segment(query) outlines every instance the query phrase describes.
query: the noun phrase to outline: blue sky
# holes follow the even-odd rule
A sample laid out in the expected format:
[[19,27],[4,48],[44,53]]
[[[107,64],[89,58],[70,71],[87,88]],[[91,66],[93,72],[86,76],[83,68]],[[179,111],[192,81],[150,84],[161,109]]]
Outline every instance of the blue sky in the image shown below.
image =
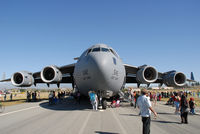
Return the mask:
[[59,66],[74,63],[73,58],[80,56],[82,52],[93,44],[104,43],[114,48],[118,53],[124,62],[132,65],[139,66],[144,64],[148,64],[156,67],[158,71],[163,72],[175,69],[184,72],[188,78],[193,70],[196,80],[200,80],[200,61],[199,63],[200,56],[199,52],[200,48],[200,0],[126,0],[83,0],[85,1],[70,0],[0,0],[0,58],[1,56],[0,77],[5,72],[7,78],[17,71],[25,70],[33,72],[39,71],[45,66],[54,64]]

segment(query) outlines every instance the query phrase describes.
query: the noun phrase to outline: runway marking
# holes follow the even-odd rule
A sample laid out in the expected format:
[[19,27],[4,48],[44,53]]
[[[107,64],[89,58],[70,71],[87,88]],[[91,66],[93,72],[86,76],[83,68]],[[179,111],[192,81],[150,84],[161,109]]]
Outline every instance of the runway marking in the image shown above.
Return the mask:
[[84,123],[81,128],[78,134],[83,134],[85,128],[88,122],[92,112],[90,111],[86,118]]
[[19,112],[32,109],[40,107],[41,106],[34,106],[36,107],[31,107],[23,109],[10,112],[2,114],[0,114],[0,118],[2,116],[8,115]]
[[113,109],[111,109],[112,114],[117,122],[122,132],[122,134],[127,134],[126,130],[124,128],[120,122],[120,121],[116,116],[116,115],[113,111]]

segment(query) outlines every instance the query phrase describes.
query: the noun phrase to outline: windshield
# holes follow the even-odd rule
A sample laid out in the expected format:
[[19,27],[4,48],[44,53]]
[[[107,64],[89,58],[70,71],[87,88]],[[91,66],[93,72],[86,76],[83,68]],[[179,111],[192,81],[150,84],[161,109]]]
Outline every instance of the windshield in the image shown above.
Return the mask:
[[100,51],[100,47],[96,48],[93,48],[92,52],[96,52]]

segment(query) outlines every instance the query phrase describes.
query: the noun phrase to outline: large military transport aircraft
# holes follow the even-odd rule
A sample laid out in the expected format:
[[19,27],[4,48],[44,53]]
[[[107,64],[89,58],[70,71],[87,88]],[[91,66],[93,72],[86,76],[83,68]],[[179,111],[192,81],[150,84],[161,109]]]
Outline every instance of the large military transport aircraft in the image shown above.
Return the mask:
[[117,53],[116,53],[114,49],[104,44],[97,44],[87,49],[81,56],[77,58],[77,63],[72,64],[59,67],[54,65],[45,67],[41,72],[32,73],[25,71],[17,72],[12,75],[11,79],[2,80],[1,82],[6,81],[11,81],[14,86],[21,87],[28,87],[32,85],[36,85],[38,83],[47,83],[47,85],[51,84],[55,84],[59,87],[60,83],[71,83],[73,88],[77,89],[80,93],[84,95],[88,95],[88,92],[91,90],[95,91],[102,100],[102,105],[105,110],[106,106],[106,97],[110,96],[110,97],[115,95],[119,93],[121,89],[123,89],[126,83],[137,83],[138,85],[145,84],[149,85],[152,83],[166,84],[164,85],[174,87],[179,86],[184,86],[186,82],[186,77],[183,73],[175,71],[171,71],[163,73],[158,72],[154,67],[146,65],[141,66],[137,67],[130,65],[124,64]]

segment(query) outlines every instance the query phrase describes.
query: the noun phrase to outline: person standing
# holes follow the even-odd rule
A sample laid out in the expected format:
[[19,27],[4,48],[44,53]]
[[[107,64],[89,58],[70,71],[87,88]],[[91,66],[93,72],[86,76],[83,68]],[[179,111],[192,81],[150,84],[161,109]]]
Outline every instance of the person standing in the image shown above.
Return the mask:
[[157,114],[153,109],[151,105],[150,99],[146,96],[148,95],[147,89],[143,89],[141,92],[141,96],[138,98],[137,103],[138,106],[140,110],[140,114],[142,118],[143,126],[143,134],[150,134],[150,129],[151,115],[151,111],[153,112],[155,117],[157,117]]
[[139,91],[135,93],[134,97],[135,99],[135,103],[134,108],[136,108],[137,102],[137,100],[139,96]]
[[3,101],[1,92],[0,95],[0,102]]
[[188,103],[187,99],[185,95],[182,95],[181,97],[180,106],[179,106],[181,114],[181,123],[189,124],[188,123],[188,117],[187,119],[188,115],[188,110],[189,112],[188,107]]
[[77,101],[80,105],[81,98],[81,95],[79,90],[77,93]]
[[197,95],[198,93],[198,98],[200,98],[200,91],[198,89]]
[[6,92],[4,96],[4,101],[6,101],[7,96]]
[[176,94],[174,100],[175,110],[175,114],[178,114],[180,102],[180,98],[178,94]]
[[92,91],[90,91],[89,94],[90,99],[93,109],[94,111],[95,109],[95,93]]
[[38,98],[40,102],[40,90],[38,93]]
[[97,112],[98,108],[98,98],[97,94],[93,93],[95,94],[95,109]]
[[12,101],[13,95],[11,92],[10,97],[10,101]]
[[189,103],[190,108],[190,112],[193,116],[195,113],[195,103],[194,98],[191,97]]
[[30,91],[27,91],[27,102],[30,102],[31,100],[31,95]]
[[157,93],[155,91],[153,94],[153,105],[155,108],[157,101]]

